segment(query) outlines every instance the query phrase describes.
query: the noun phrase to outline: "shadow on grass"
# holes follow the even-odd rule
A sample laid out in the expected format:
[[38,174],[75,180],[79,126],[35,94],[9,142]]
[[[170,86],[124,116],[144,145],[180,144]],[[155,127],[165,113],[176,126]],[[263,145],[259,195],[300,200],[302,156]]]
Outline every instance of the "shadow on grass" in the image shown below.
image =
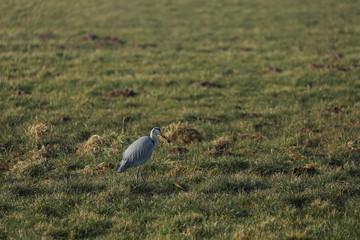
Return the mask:
[[244,161],[240,161],[237,159],[228,159],[226,160],[221,160],[205,162],[201,163],[200,166],[201,168],[210,169],[216,169],[220,171],[222,173],[235,173],[248,169],[250,165],[249,163]]
[[285,203],[291,206],[293,206],[299,209],[301,209],[308,205],[312,200],[312,198],[305,196],[292,196],[284,199]]
[[286,162],[264,162],[262,163],[256,164],[256,165],[252,167],[251,172],[262,176],[268,176],[276,174],[284,174],[289,172],[290,170],[290,164]]
[[29,185],[16,185],[11,187],[10,188],[10,192],[16,196],[21,197],[28,197],[33,196],[40,193],[39,189],[31,186]]
[[76,227],[73,232],[73,235],[75,239],[82,239],[95,238],[104,234],[108,231],[107,230],[111,228],[113,224],[109,221],[95,221],[90,223],[86,223],[76,226]]
[[75,206],[75,201],[71,199],[52,199],[54,200],[40,202],[35,204],[32,208],[32,211],[34,211],[34,213],[38,213],[46,215],[48,217],[52,217],[63,218],[67,216]]
[[62,240],[62,239],[66,240],[64,239],[69,239],[69,234],[67,230],[63,229],[52,229],[48,231],[46,235],[47,236],[51,238],[56,239]]
[[4,202],[0,202],[0,214],[3,214],[11,211],[16,210],[16,208],[8,203]]
[[135,179],[134,181],[130,181],[125,183],[126,187],[128,187],[129,191],[131,194],[154,195],[167,195],[184,191],[188,191],[190,187],[189,186],[188,184],[179,182],[180,183],[176,183],[173,179],[167,179],[169,180],[155,181],[151,181],[144,183],[145,182],[137,183],[136,183]]
[[[112,228],[113,224],[112,222],[103,218],[98,218],[98,216],[94,215],[92,215],[92,213],[85,214],[87,213],[83,213],[83,215],[76,217],[77,216],[72,217],[69,221],[70,231],[70,238],[79,239],[84,239],[95,238],[105,234],[106,233]],[[61,234],[67,234],[63,232],[62,232]]]
[[241,180],[225,176],[223,177],[219,177],[208,180],[203,181],[193,187],[195,192],[210,193],[249,193],[256,190],[260,190],[268,188],[268,185],[264,182],[257,180],[249,179],[251,178],[245,179],[241,179]]
[[67,188],[67,190],[66,191],[71,194],[88,193],[95,192],[99,192],[104,191],[107,187],[107,186],[103,184],[85,183],[71,183]]

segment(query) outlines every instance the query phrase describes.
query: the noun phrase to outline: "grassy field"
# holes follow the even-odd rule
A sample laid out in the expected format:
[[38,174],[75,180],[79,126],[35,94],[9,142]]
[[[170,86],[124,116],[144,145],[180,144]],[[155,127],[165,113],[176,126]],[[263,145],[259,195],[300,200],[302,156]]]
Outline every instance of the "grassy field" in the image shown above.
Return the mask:
[[[116,0],[100,1],[92,0],[64,1],[46,0],[0,0],[0,187],[0,239],[292,239],[360,239],[360,133],[360,6],[357,0],[292,0],[230,0],[134,1]],[[130,143],[157,126],[173,140],[172,144],[161,142],[150,161],[143,166],[143,174],[148,184],[135,184],[135,169],[116,175],[115,168],[120,163],[122,153]]]

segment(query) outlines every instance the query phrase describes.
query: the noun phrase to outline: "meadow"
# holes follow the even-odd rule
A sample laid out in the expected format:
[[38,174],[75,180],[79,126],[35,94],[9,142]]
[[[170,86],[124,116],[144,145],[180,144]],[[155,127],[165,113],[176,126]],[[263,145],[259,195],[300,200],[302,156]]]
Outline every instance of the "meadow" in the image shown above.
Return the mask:
[[[268,0],[184,0],[180,1],[158,0],[107,0],[62,0],[0,0],[0,239],[360,239],[360,93],[360,6],[357,0]],[[142,167],[146,183],[135,183],[136,168],[120,174],[114,172],[126,147],[140,136],[148,135],[153,127],[160,127],[173,143],[161,141],[151,160]]]

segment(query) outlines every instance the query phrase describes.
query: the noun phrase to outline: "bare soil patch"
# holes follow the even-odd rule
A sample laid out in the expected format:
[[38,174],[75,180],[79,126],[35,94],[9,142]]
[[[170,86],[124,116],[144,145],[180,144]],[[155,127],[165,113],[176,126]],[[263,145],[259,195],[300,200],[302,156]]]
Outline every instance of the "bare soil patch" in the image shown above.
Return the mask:
[[54,34],[50,33],[46,33],[44,34],[40,34],[39,37],[40,39],[45,40],[52,38],[56,37],[55,36]]
[[323,70],[330,70],[341,71],[346,72],[350,70],[350,68],[339,67],[331,65],[317,64],[309,64],[308,67],[309,69],[316,70],[316,69]]
[[54,44],[53,43],[52,48],[57,49],[63,50],[67,47],[65,45],[61,44]]
[[154,43],[140,43],[136,44],[133,46],[144,49],[149,48],[156,48],[158,45]]
[[319,173],[315,168],[313,165],[307,165],[303,167],[296,167],[292,169],[291,168],[290,175],[295,176],[311,176],[318,175]]
[[68,122],[72,121],[72,118],[68,116],[62,116],[57,119],[61,122]]
[[176,147],[172,147],[167,151],[171,152],[175,153],[175,152],[183,154],[183,153],[187,153],[188,151],[188,149],[184,147],[174,146]]
[[316,139],[318,138],[314,139],[310,139],[306,140],[303,142],[304,146],[312,148],[315,148],[319,146],[320,144],[320,139]]
[[126,41],[123,40],[116,37],[107,36],[102,38],[97,35],[89,33],[84,36],[83,39],[87,41],[95,41],[97,42],[95,45],[96,48],[101,48],[113,46],[119,45],[123,46],[122,45],[126,44]]
[[206,81],[199,81],[201,82],[194,83],[193,86],[196,87],[214,88],[222,88],[223,86],[219,84]]
[[20,90],[16,92],[16,95],[19,96],[27,96],[31,95],[31,92],[28,90]]
[[137,95],[137,93],[130,89],[119,89],[117,90],[112,90],[106,93],[106,97],[112,98],[123,97],[127,97],[125,98],[132,97],[133,97]]
[[284,71],[282,69],[275,67],[265,67],[264,70],[271,72],[277,73],[281,73]]
[[218,157],[226,155],[228,156],[233,155],[232,153],[227,150],[223,149],[212,149],[208,151],[208,155],[214,157]]
[[240,50],[242,52],[248,52],[253,51],[253,48],[247,47],[241,47]]
[[86,40],[96,40],[100,38],[95,34],[87,33],[89,34],[84,35],[83,39]]
[[121,46],[125,44],[126,42],[124,40],[114,37],[108,37],[110,36],[106,37],[100,40],[102,41],[97,43],[96,42],[95,47],[100,48],[108,47],[112,46],[121,45]]
[[262,117],[262,114],[256,113],[249,113],[243,112],[242,114],[241,112],[239,117],[242,118],[258,118]]
[[333,114],[339,114],[344,112],[342,108],[343,107],[329,107],[331,108],[326,108],[325,111]]

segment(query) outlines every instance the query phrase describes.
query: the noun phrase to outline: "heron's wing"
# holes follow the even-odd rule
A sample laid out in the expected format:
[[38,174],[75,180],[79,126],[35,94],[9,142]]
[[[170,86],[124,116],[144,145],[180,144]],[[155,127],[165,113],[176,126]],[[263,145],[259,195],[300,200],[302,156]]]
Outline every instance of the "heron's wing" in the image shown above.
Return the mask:
[[123,158],[119,168],[118,168],[117,172],[121,172],[124,171],[129,168],[137,166],[145,162],[151,157],[152,153],[155,148],[155,142],[148,136],[143,136],[131,144],[125,151],[123,155]]

